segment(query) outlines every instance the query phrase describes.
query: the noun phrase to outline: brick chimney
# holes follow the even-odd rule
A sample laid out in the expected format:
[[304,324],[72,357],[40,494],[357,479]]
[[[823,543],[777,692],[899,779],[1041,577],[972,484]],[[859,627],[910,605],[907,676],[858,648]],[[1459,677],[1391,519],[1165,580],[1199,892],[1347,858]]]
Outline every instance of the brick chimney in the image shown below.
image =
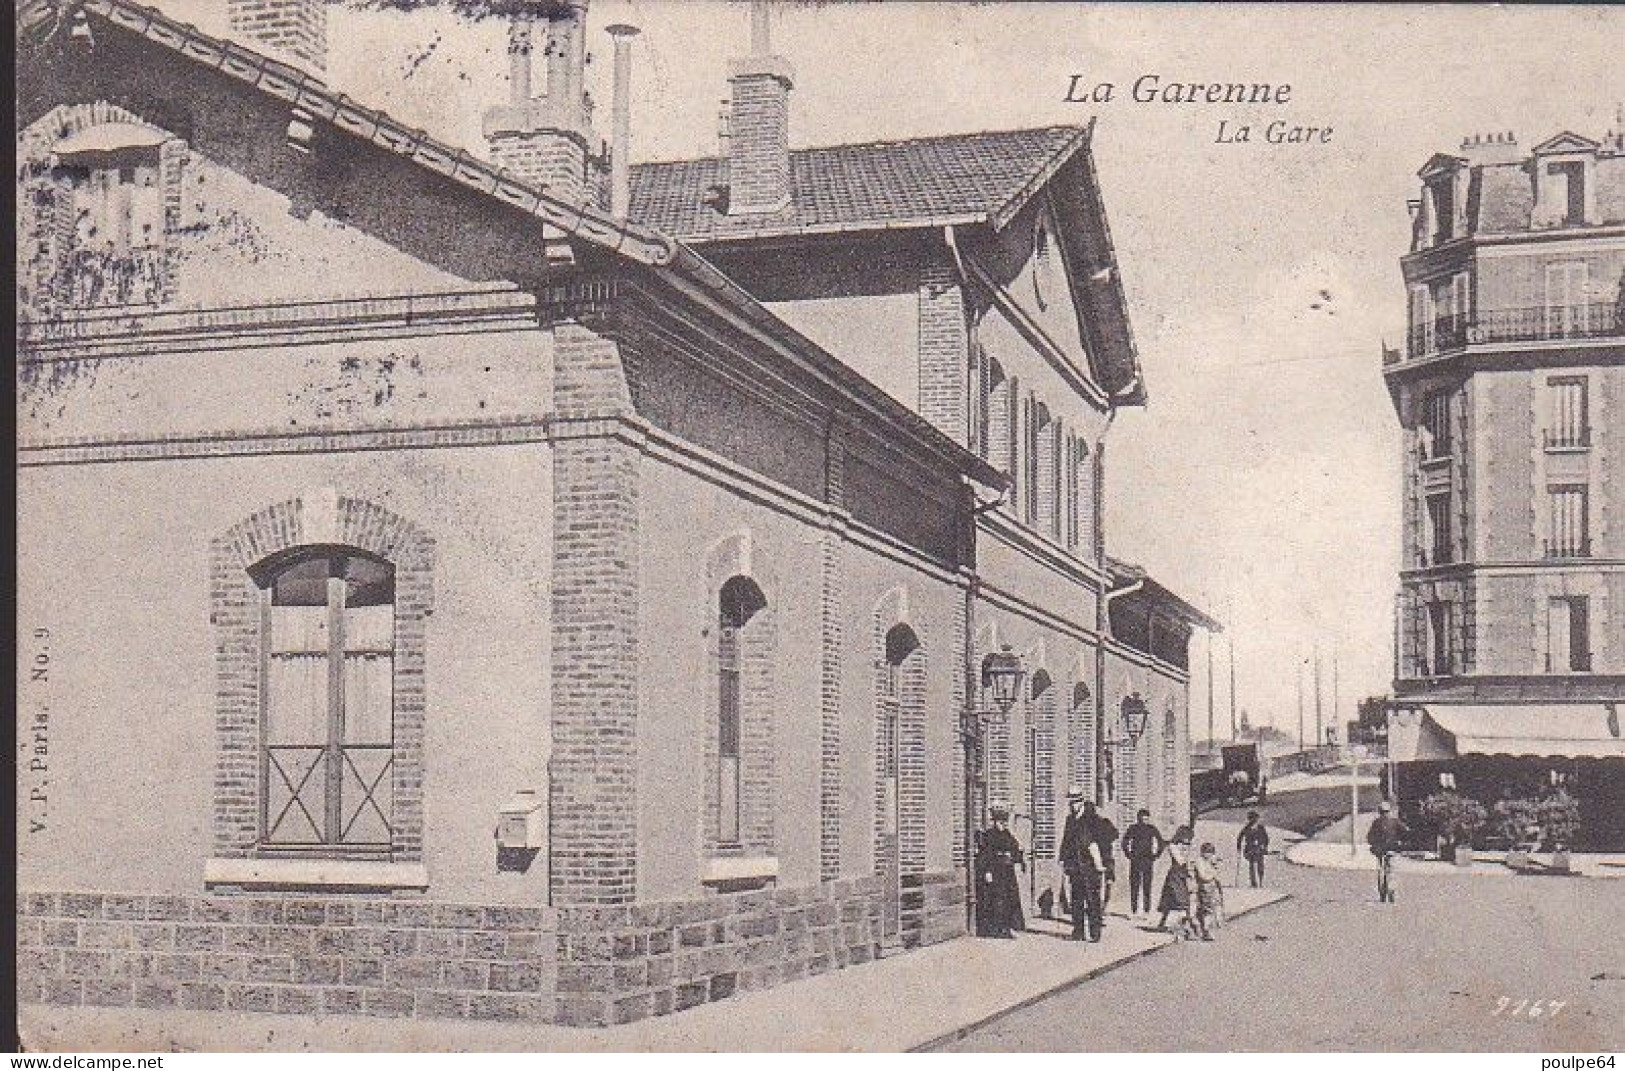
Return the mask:
[[1516,138],[1512,132],[1497,132],[1469,136],[1463,139],[1459,155],[1467,159],[1471,165],[1499,164],[1517,162],[1523,158]]
[[[509,42],[510,100],[485,112],[484,130],[494,162],[530,184],[545,188],[552,195],[574,203],[596,200],[597,177],[590,172],[591,102],[584,89],[587,0],[534,0],[511,21]],[[532,96],[533,61],[537,52],[546,60],[545,94]]]
[[786,58],[772,54],[770,39],[769,6],[766,0],[753,0],[751,11],[751,54],[730,64],[730,96],[726,150],[728,166],[728,214],[733,215],[775,213],[789,206],[792,196],[788,137],[789,97],[794,75]]
[[233,35],[245,44],[274,58],[318,77],[324,75],[327,49],[326,20],[327,0],[228,0],[229,24]]

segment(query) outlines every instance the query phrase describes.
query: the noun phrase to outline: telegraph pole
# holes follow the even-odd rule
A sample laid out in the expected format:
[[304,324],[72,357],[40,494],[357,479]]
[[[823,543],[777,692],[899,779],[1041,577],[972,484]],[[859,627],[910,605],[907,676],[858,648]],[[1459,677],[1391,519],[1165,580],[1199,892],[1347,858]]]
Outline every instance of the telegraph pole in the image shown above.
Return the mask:
[[1305,707],[1303,687],[1303,659],[1296,666],[1295,678],[1297,697],[1298,731],[1299,751],[1304,750],[1305,744],[1304,736],[1305,730]]
[[1338,730],[1340,737],[1346,729],[1339,716],[1340,698],[1339,675],[1339,650],[1335,645],[1332,654],[1332,690],[1331,713],[1334,730]]
[[1229,693],[1230,715],[1230,737],[1232,741],[1237,740],[1236,677],[1235,662],[1235,641],[1232,635],[1228,646],[1229,658]]
[[1211,632],[1207,634],[1205,643],[1207,671],[1207,737],[1210,747],[1215,741],[1214,706],[1213,654],[1212,647],[1213,637]]
[[1316,732],[1315,739],[1317,748],[1324,744],[1322,694],[1321,660],[1317,641],[1314,650],[1313,678],[1314,684],[1314,701]]

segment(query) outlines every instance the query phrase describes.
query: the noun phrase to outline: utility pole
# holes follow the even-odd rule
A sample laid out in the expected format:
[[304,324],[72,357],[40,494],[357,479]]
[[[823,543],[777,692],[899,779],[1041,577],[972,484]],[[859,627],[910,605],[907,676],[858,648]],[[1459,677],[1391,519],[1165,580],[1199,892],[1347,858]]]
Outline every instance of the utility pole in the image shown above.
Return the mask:
[[1303,659],[1296,666],[1295,678],[1297,697],[1298,731],[1298,742],[1300,751],[1304,750],[1305,746],[1304,734],[1305,730],[1305,705],[1303,687]]
[[1314,685],[1314,702],[1316,731],[1315,738],[1317,748],[1324,744],[1322,694],[1321,659],[1317,642],[1314,648],[1313,679]]
[[1230,738],[1233,742],[1237,738],[1236,675],[1235,662],[1235,641],[1232,635],[1228,646],[1229,658],[1229,693],[1230,715]]
[[1207,673],[1207,737],[1210,747],[1215,742],[1213,658],[1213,634],[1209,631],[1205,641]]
[[1339,715],[1340,701],[1339,672],[1339,650],[1335,645],[1332,654],[1332,688],[1331,715],[1334,729],[1341,736],[1346,728]]

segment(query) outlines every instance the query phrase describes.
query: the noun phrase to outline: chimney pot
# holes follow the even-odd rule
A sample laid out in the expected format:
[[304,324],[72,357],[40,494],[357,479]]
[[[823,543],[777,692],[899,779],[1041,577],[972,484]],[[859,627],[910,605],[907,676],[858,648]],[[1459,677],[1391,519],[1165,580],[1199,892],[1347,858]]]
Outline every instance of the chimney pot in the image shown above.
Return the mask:
[[614,42],[613,65],[612,137],[611,160],[611,212],[618,218],[627,218],[630,205],[630,87],[631,43],[640,32],[636,27],[624,24],[616,24],[606,28]]
[[327,48],[326,19],[326,0],[228,0],[228,18],[232,34],[274,58],[320,78],[324,74]]

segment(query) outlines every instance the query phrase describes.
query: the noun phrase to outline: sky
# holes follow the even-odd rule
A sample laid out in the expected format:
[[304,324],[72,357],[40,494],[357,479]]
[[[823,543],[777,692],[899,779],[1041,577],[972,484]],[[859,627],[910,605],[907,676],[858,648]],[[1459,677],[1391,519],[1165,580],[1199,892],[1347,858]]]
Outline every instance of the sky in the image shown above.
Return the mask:
[[[1146,565],[1162,582],[1226,623],[1213,648],[1218,734],[1229,724],[1228,662],[1234,645],[1237,710],[1296,734],[1301,680],[1311,736],[1315,707],[1311,659],[1319,651],[1324,724],[1352,717],[1359,697],[1384,694],[1391,684],[1393,599],[1400,557],[1399,432],[1380,372],[1380,347],[1403,337],[1405,306],[1398,264],[1409,238],[1407,209],[1422,162],[1473,134],[1514,132],[1524,150],[1566,128],[1595,137],[1612,128],[1625,91],[1625,9],[1615,7],[1245,6],[903,3],[775,5],[774,46],[795,68],[790,130],[793,147],[1098,120],[1093,148],[1150,401],[1119,416],[1108,441],[1107,534],[1111,554]],[[482,110],[506,97],[505,25],[499,20],[467,21],[434,4],[407,14],[339,2],[330,12],[330,85],[480,154]],[[598,102],[599,134],[608,137],[610,42],[602,28],[619,21],[640,27],[633,58],[632,157],[644,161],[714,154],[727,62],[748,44],[747,5],[696,0],[592,0],[588,86]],[[1163,83],[1260,82],[1291,86],[1285,105],[1135,103],[1130,87],[1148,73]],[[224,0],[159,0],[158,6],[207,30],[224,31]],[[1329,143],[1266,145],[1265,123],[1333,128]],[[1193,648],[1192,735],[1207,736],[1206,650]],[[1074,74],[1082,87],[1113,83],[1111,102],[1067,103]],[[1216,144],[1219,122],[1252,126],[1249,143]]]

